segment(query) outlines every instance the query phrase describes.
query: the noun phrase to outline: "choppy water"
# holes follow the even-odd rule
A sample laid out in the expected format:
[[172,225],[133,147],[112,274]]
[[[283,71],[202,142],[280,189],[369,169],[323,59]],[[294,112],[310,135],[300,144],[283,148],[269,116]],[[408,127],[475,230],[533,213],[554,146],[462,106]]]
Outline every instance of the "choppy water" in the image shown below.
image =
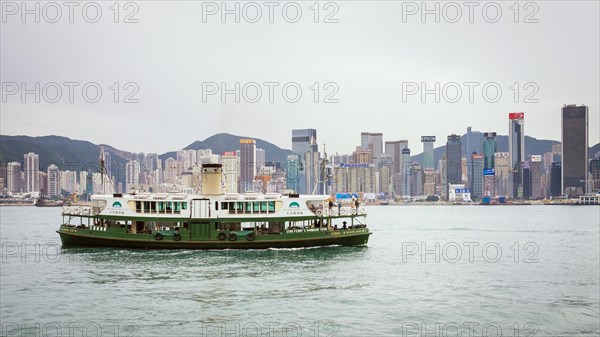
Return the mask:
[[290,250],[238,251],[145,251],[110,249],[60,249],[56,230],[60,219],[59,208],[0,207],[0,236],[2,256],[0,275],[0,319],[4,336],[317,336],[600,336],[600,207],[538,206],[491,207],[475,206],[389,206],[368,208],[370,224],[373,234],[367,247],[336,247]]

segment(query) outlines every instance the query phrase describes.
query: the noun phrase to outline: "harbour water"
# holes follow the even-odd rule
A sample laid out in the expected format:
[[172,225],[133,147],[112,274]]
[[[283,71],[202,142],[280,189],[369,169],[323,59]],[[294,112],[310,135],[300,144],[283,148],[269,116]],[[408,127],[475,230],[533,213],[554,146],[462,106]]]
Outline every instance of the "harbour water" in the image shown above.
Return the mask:
[[169,251],[77,248],[61,249],[56,230],[61,219],[60,208],[0,207],[0,239],[2,255],[0,275],[0,336],[596,336],[600,335],[600,206],[381,206],[367,208],[372,235],[367,247],[331,247],[293,250],[227,251]]

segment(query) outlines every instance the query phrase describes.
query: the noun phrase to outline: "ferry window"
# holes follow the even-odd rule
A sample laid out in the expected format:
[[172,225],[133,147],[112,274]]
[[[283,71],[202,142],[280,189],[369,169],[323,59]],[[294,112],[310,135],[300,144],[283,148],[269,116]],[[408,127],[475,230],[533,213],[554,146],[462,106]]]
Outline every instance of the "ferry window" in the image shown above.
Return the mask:
[[252,211],[252,202],[246,202],[245,201],[244,206],[245,213],[251,213]]
[[173,203],[174,205],[174,211],[176,214],[180,214],[181,207],[181,203],[179,202],[175,202]]
[[187,202],[182,202],[182,210],[187,210]]
[[260,213],[267,213],[267,203],[268,202],[264,201],[262,203],[261,201],[261,206]]
[[142,202],[140,201],[136,201],[135,204],[136,209],[136,213],[141,213],[142,211]]
[[143,204],[143,212],[150,212],[150,202],[146,201],[144,201]]
[[172,207],[172,202],[165,202],[166,209],[166,213],[172,213],[173,205]]
[[218,205],[219,207],[219,202],[215,202],[215,210],[218,210],[219,209]]
[[221,207],[223,210],[227,210],[228,208],[228,204],[227,202],[223,202],[221,203]]
[[251,203],[253,204],[253,213],[259,213],[260,207],[260,202],[255,202]]
[[242,202],[237,202],[237,203],[236,207],[237,206],[236,210],[237,208],[238,214],[241,210],[243,212],[244,207],[244,203]]
[[154,213],[156,213],[156,202],[150,202],[150,208],[149,212]]
[[275,201],[269,201],[268,204],[268,212],[270,213],[274,213],[275,211]]
[[161,213],[165,213],[165,203],[163,202],[158,202],[158,212]]

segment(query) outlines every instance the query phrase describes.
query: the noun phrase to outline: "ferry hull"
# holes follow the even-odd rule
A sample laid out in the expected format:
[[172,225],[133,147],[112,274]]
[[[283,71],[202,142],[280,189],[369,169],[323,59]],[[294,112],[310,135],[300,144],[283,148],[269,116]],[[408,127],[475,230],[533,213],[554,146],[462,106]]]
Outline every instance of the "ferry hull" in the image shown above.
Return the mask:
[[142,239],[132,239],[124,237],[115,237],[87,235],[84,233],[69,233],[60,230],[56,232],[60,235],[63,246],[68,247],[104,247],[127,248],[150,249],[255,249],[282,248],[296,248],[338,245],[343,246],[357,246],[366,244],[371,233],[366,230],[344,230],[322,233],[318,236],[294,238],[289,235],[285,238],[258,238],[252,242],[242,238],[236,241],[230,241],[226,240],[222,241],[215,240],[205,241],[186,240],[176,241],[166,238],[164,240]]

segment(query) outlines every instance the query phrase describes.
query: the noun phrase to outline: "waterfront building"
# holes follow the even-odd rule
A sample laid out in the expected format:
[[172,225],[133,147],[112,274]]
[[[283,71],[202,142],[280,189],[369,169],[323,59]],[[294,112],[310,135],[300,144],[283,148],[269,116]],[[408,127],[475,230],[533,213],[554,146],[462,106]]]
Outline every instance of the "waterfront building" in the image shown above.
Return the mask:
[[399,195],[402,191],[402,169],[403,165],[402,156],[402,150],[408,147],[408,140],[400,140],[396,141],[385,141],[385,154],[391,157],[392,161],[391,179],[392,185],[392,195]]
[[266,158],[266,154],[265,150],[261,148],[257,148],[256,151],[256,159],[257,171],[258,171],[265,166]]
[[495,186],[496,196],[511,196],[512,192],[510,183],[512,174],[512,170],[510,165],[509,152],[496,152],[494,158],[494,172]]
[[470,184],[470,188],[471,196],[474,200],[476,198],[478,199],[482,198],[484,194],[484,155],[473,153],[471,155],[471,163]]
[[224,193],[238,193],[239,180],[241,172],[240,169],[240,158],[237,156],[235,151],[230,151],[228,152],[223,152],[221,156],[223,178],[224,180]]
[[240,139],[240,168],[241,170],[238,191],[241,193],[249,192],[254,190],[253,182],[254,182],[257,171],[256,152],[256,141],[253,139]]
[[562,166],[561,162],[555,162],[551,164],[550,171],[550,196],[556,197],[563,195],[562,183],[561,179],[562,179]]
[[391,184],[391,172],[393,164],[393,161],[390,155],[382,154],[379,164],[378,171],[378,180],[379,192],[390,194],[392,189]]
[[589,169],[591,182],[590,185],[590,193],[595,192],[599,192],[600,190],[600,151],[594,158],[590,160]]
[[56,165],[52,164],[47,167],[47,179],[46,196],[51,198],[60,196],[61,192],[60,181],[60,173],[59,169]]
[[446,195],[450,195],[448,193],[449,185],[454,184],[462,184],[463,167],[462,152],[462,144],[459,136],[455,134],[447,136],[446,151],[446,158],[447,162],[446,173],[447,186]]
[[411,177],[412,173],[411,170],[410,151],[409,147],[402,149],[402,161],[403,165],[402,170],[402,197],[406,199],[411,199]]
[[579,106],[573,105],[565,105],[562,109],[562,131],[561,135],[562,153],[561,171],[562,177],[562,189],[564,194],[573,197],[582,195],[587,192],[588,168],[588,107],[584,105]]
[[295,154],[291,154],[286,157],[286,189],[290,190],[298,194],[299,189],[301,169],[301,162],[299,156]]
[[444,200],[448,200],[448,189],[447,184],[448,186],[447,173],[447,159],[446,154],[442,154],[441,158],[438,164],[439,174],[440,179],[439,180],[438,191],[438,195]]
[[429,168],[426,168],[422,171],[424,171],[424,185],[423,187],[425,196],[434,195],[436,194],[435,189],[435,173],[433,169]]
[[429,168],[430,169],[434,169],[434,142],[436,141],[436,137],[434,136],[421,136],[421,141],[423,144],[423,157],[422,168],[425,169]]
[[21,164],[17,162],[9,162],[7,165],[7,182],[6,186],[9,193],[22,193],[21,174]]
[[513,113],[509,113],[509,157],[510,167],[512,171],[512,191],[511,196],[514,198],[522,198],[523,180],[522,164],[525,160],[524,119],[524,112],[515,112]]
[[381,156],[383,155],[383,133],[379,133],[361,132],[361,147],[366,150],[370,150],[372,162],[369,163],[373,163],[377,169],[381,160]]
[[24,164],[25,188],[24,192],[40,192],[39,177],[39,156],[31,151],[30,153],[24,154]]
[[[297,172],[298,188],[297,193],[302,194],[311,193],[312,187],[307,190],[307,186],[313,186],[315,182],[307,181],[306,175],[314,163],[305,163],[306,152],[318,153],[317,133],[317,129],[294,129],[292,132],[292,152],[298,156],[299,162],[299,169]],[[309,158],[314,158],[314,155],[309,155]]]
[[140,163],[136,160],[131,160],[126,163],[125,170],[125,184],[126,184],[125,188],[128,193],[131,192],[131,185],[138,185],[140,182],[140,176],[141,168]]

